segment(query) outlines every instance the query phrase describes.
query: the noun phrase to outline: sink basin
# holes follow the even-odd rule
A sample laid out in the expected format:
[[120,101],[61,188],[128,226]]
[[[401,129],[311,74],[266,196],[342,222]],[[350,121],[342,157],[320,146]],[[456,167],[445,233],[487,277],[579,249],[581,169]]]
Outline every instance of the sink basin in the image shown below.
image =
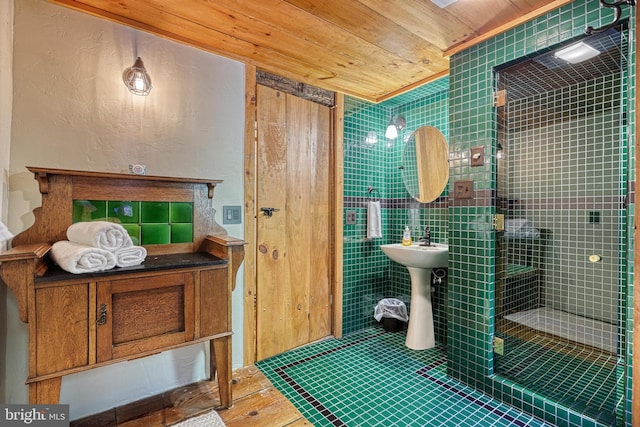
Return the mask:
[[416,350],[422,350],[435,347],[435,336],[431,296],[431,273],[434,268],[447,268],[448,256],[448,245],[442,244],[432,244],[432,246],[421,246],[416,243],[406,247],[399,243],[380,245],[381,250],[392,260],[406,267],[411,279],[411,302],[409,315],[409,323],[405,342],[407,347]]
[[380,246],[381,250],[392,260],[407,267],[420,268],[442,268],[447,267],[448,257],[448,245],[434,243],[433,246],[421,246],[415,243],[410,246],[404,246],[399,243],[395,244],[386,244]]

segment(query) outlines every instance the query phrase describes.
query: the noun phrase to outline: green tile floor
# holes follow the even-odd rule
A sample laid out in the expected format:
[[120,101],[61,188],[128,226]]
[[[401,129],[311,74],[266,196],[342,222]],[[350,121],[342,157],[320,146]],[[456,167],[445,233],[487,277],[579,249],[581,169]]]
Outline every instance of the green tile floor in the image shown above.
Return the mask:
[[385,426],[543,426],[547,424],[508,405],[504,404],[453,379],[446,375],[446,354],[439,348],[420,351],[410,350],[404,345],[405,333],[389,333],[378,327],[347,335],[340,339],[330,339],[287,352],[257,363],[257,367],[265,374],[278,390],[284,394],[314,426]]
[[607,352],[568,342],[564,342],[543,336],[536,336],[527,341],[504,335],[505,356],[496,356],[495,369],[502,376],[541,394],[548,398],[561,403],[569,408],[592,418],[604,425],[617,425],[616,414],[618,406],[622,405],[621,398],[616,392],[622,387],[622,375],[617,375],[617,363],[616,356]]

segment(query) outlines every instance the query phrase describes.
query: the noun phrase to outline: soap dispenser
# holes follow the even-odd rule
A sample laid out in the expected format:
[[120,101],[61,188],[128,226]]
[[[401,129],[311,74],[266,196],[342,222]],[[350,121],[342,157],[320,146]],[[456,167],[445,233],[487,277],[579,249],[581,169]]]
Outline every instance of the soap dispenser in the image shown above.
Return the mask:
[[408,226],[405,226],[403,234],[402,243],[403,246],[410,246],[412,242],[411,238],[411,234],[410,230]]

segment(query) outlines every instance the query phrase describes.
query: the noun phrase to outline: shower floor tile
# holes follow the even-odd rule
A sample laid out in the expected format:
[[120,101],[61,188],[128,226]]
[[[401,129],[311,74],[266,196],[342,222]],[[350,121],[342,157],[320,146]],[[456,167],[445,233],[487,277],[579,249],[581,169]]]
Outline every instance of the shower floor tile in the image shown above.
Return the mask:
[[525,341],[505,335],[505,355],[496,357],[495,362],[495,372],[500,375],[556,401],[605,425],[615,425],[618,406],[624,402],[618,392],[622,387],[622,375],[618,375],[617,357],[610,353],[576,344],[560,341],[544,336],[534,336]]
[[546,426],[543,422],[446,376],[446,355],[439,349],[416,351],[407,348],[404,344],[405,335],[401,333],[389,333],[376,327],[338,339],[331,339],[293,350],[255,364],[270,380],[300,411],[316,427],[331,426]]

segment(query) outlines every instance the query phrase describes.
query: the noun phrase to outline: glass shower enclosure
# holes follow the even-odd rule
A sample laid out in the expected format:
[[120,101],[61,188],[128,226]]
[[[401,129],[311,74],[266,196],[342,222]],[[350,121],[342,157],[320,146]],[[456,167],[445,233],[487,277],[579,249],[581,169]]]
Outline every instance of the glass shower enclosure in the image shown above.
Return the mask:
[[608,425],[614,425],[622,397],[618,391],[622,377],[624,325],[627,186],[626,99],[626,74],[627,37],[625,28],[618,28],[580,40],[599,53],[586,61],[573,64],[557,57],[558,47],[495,69],[495,89],[502,101],[496,108],[498,174],[497,211],[505,217],[505,230],[497,233],[496,290],[494,355],[494,372],[547,398],[558,402]]

